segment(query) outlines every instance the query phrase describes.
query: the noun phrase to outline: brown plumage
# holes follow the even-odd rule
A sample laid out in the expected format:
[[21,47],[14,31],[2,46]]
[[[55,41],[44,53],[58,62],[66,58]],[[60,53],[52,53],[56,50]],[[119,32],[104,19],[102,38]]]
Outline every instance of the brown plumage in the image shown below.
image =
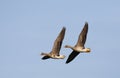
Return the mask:
[[65,48],[71,48],[73,50],[71,54],[69,56],[66,62],[67,63],[71,62],[79,53],[85,53],[90,52],[90,49],[89,48],[85,48],[84,45],[86,41],[88,29],[88,23],[86,22],[83,29],[82,30],[80,34],[77,42],[75,46],[74,47],[67,45],[66,44]]
[[64,26],[61,31],[55,41],[51,52],[49,53],[41,53],[42,56],[43,54],[43,58],[42,59],[44,60],[49,58],[58,59],[64,59],[66,57],[64,55],[60,55],[60,51],[62,44],[65,34],[66,28]]

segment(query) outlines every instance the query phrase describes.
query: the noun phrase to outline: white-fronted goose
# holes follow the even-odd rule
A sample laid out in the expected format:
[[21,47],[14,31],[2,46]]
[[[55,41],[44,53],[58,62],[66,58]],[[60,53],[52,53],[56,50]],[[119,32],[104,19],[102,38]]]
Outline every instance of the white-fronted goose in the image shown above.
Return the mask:
[[71,48],[73,50],[71,54],[69,56],[66,62],[67,63],[71,62],[79,53],[89,53],[91,51],[90,48],[85,48],[84,45],[86,41],[88,29],[88,23],[86,22],[82,31],[79,36],[77,43],[74,47],[67,45],[66,44],[65,48]]
[[62,45],[62,41],[63,41],[66,29],[64,26],[61,31],[55,41],[51,52],[49,53],[41,53],[41,55],[43,55],[42,59],[44,60],[49,58],[58,59],[64,59],[66,57],[63,55],[58,54],[60,53],[60,50]]

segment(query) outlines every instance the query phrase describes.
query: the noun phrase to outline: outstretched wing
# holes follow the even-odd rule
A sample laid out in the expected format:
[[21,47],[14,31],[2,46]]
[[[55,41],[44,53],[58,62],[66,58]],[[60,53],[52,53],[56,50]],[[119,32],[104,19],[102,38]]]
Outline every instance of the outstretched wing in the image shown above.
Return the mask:
[[80,52],[72,51],[72,52],[69,56],[66,62],[66,64],[67,64],[73,60]]
[[61,31],[55,41],[51,52],[52,54],[59,55],[60,50],[62,45],[62,42],[64,38],[66,29],[64,26]]
[[86,22],[83,29],[82,30],[79,36],[78,41],[76,45],[77,46],[85,47],[84,46],[84,45],[86,41],[88,29],[88,23]]

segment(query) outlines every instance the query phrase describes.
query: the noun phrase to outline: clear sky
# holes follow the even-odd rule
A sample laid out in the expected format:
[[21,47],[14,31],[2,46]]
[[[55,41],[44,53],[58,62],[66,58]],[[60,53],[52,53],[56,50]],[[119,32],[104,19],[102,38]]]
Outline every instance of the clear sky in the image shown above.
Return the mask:
[[[0,0],[0,78],[120,78],[120,36],[119,37],[120,31],[120,0]],[[64,49],[64,45],[68,44],[73,46],[77,43],[78,36],[86,21],[88,22],[89,28],[87,40],[85,46],[92,49],[91,53],[87,54],[86,53],[82,54],[82,53],[78,56],[69,64],[64,64],[72,50],[70,49]],[[66,58],[63,60],[57,60],[51,59],[43,61],[40,55],[41,52],[50,52],[54,41],[64,25],[67,28],[66,33],[61,50],[61,54],[66,55]]]

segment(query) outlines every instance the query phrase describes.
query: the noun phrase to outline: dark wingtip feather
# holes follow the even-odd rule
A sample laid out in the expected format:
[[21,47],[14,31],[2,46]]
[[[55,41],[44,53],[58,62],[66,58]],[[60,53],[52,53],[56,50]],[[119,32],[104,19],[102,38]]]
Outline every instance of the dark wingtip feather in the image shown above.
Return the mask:
[[70,63],[79,53],[80,52],[73,51],[69,56],[66,62],[66,64]]
[[88,21],[87,23],[86,21],[84,26],[87,26],[88,28]]
[[42,60],[45,60],[51,58],[49,56],[46,56],[42,57]]
[[64,25],[63,28],[64,32],[66,29],[66,27]]
[[88,25],[88,22],[86,20],[85,24]]
[[65,65],[66,64],[67,64],[71,61],[66,61]]

